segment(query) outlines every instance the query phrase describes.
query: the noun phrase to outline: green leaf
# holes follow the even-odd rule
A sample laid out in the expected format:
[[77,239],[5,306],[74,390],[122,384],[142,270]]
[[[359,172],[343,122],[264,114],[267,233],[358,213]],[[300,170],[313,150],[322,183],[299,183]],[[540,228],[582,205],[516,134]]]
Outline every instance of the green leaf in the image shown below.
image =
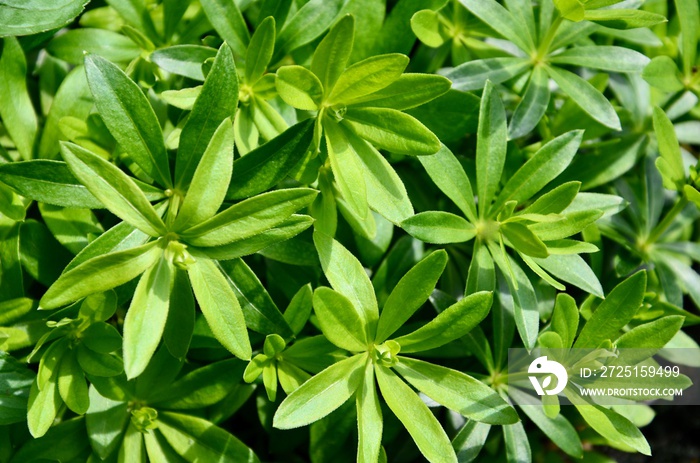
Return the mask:
[[200,82],[205,80],[205,76],[202,68],[204,63],[208,60],[215,57],[217,53],[215,49],[196,45],[177,45],[155,50],[150,56],[150,60],[164,70],[170,73],[183,76]]
[[234,137],[232,121],[226,118],[213,135],[197,167],[173,227],[176,230],[185,230],[215,215],[225,198],[230,180],[233,167],[233,159]]
[[313,236],[314,241],[324,273],[333,288],[348,299],[359,312],[365,329],[367,339],[375,339],[376,325],[379,317],[377,303],[373,287],[361,263],[345,248],[331,237],[320,232],[316,231]]
[[440,73],[452,81],[452,88],[464,92],[482,89],[489,80],[493,84],[500,84],[524,73],[531,65],[529,61],[525,59],[517,57],[499,57],[470,61],[453,68]]
[[262,334],[269,335],[275,333],[285,338],[289,338],[293,334],[285,319],[263,285],[255,274],[242,259],[234,259],[220,263],[220,264],[241,306],[248,328]]
[[509,405],[492,389],[481,382],[461,372],[415,359],[400,357],[399,362],[392,367],[410,384],[440,404],[467,417],[476,421],[492,424],[511,424],[518,421],[518,416],[514,409]]
[[579,312],[574,299],[569,294],[562,293],[557,295],[555,304],[552,315],[551,325],[554,332],[558,334],[562,340],[564,349],[572,346],[574,340],[578,329],[579,321]]
[[163,252],[156,241],[137,247],[91,258],[66,272],[51,286],[41,299],[40,306],[45,309],[54,309],[68,304],[91,294],[106,291],[129,281],[142,273],[156,262]]
[[557,214],[565,210],[572,202],[577,195],[581,186],[580,182],[573,181],[562,184],[545,193],[538,198],[530,205],[524,209],[520,215],[531,214],[539,214],[543,215],[552,214]]
[[61,142],[61,149],[63,156],[74,175],[112,212],[119,217],[148,234],[155,237],[160,236],[166,233],[165,225],[160,217],[138,186],[123,172],[115,166],[92,152],[68,142]]
[[682,76],[676,64],[671,57],[664,55],[654,57],[642,72],[643,78],[650,84],[655,87],[667,92],[677,92],[683,90],[684,86],[682,80]]
[[450,80],[442,76],[427,74],[413,73],[409,74],[403,74],[391,84],[382,89],[367,95],[363,98],[354,100],[352,107],[358,107],[390,108],[401,111],[417,107],[433,100],[446,93],[451,87]]
[[388,86],[399,78],[409,63],[409,58],[401,54],[385,54],[371,57],[354,64],[343,71],[330,93],[327,97],[327,104],[332,105],[341,104],[348,105],[360,100],[364,97]]
[[499,288],[502,295],[500,299],[502,305],[508,305],[514,316],[516,326],[526,348],[530,349],[534,347],[539,329],[539,313],[537,309],[537,298],[531,282],[528,277],[516,262],[508,254],[504,254],[501,249],[494,242],[488,242],[488,248],[492,258],[505,278],[507,286]]
[[457,455],[457,458],[460,463],[471,463],[477,457],[484,445],[492,425],[470,420],[466,423],[453,439],[452,443]]
[[158,417],[158,430],[178,455],[186,455],[194,461],[217,461],[223,463],[233,463],[242,462],[259,463],[259,459],[250,448],[226,431],[201,418],[170,412],[159,412]]
[[[613,444],[629,447],[645,455],[651,455],[651,450],[645,438],[639,429],[632,423],[624,417],[613,411],[605,408],[599,405],[587,405],[581,404],[582,399],[578,396],[578,401],[576,407],[583,418],[593,429]],[[568,397],[572,392],[564,390]]]
[[381,393],[388,406],[408,431],[423,456],[431,463],[456,463],[457,459],[448,437],[433,414],[413,390],[390,370],[382,366],[376,366],[375,371]]
[[537,125],[544,115],[549,104],[550,99],[549,78],[546,72],[541,66],[536,66],[531,74],[529,82],[522,99],[518,104],[511,120],[509,127],[509,139],[516,139],[524,136],[531,132]]
[[161,129],[153,109],[140,88],[115,65],[103,58],[90,54],[85,60],[87,78],[97,109],[109,131],[124,151],[144,172],[163,186],[168,187],[172,186],[168,158]]
[[245,52],[249,45],[250,38],[250,34],[246,23],[237,4],[234,0],[202,0],[201,5],[207,17],[221,38],[223,38],[236,56],[244,56]]
[[86,75],[83,66],[77,66],[70,72],[61,83],[54,96],[42,131],[38,152],[38,158],[54,158],[59,152],[58,141],[67,139],[58,127],[62,117],[73,116],[83,120],[87,119],[93,107],[92,95],[87,84]]
[[432,293],[447,263],[448,255],[443,249],[430,254],[409,270],[399,281],[390,294],[385,303],[380,316],[377,330],[376,343],[382,343],[406,322],[426,301]]
[[170,305],[168,311],[168,317],[164,331],[163,336],[164,343],[173,357],[180,359],[184,358],[189,348],[194,329],[195,321],[195,305],[193,293],[185,270],[181,269],[175,268],[170,291]]
[[578,348],[596,348],[602,342],[609,339],[616,339],[620,330],[631,320],[641,305],[646,285],[646,271],[640,271],[625,280],[614,288],[596,309],[581,331],[574,345]]
[[442,145],[440,150],[433,155],[417,157],[426,170],[431,179],[446,196],[452,200],[471,222],[476,222],[476,205],[474,200],[474,196],[471,184],[464,170],[458,160],[446,146]]
[[9,36],[18,36],[31,35],[65,26],[81,13],[88,2],[87,0],[32,0],[29,4],[24,0],[4,0],[0,7],[0,37]]
[[476,160],[477,186],[479,217],[484,218],[499,185],[505,161],[507,146],[507,131],[505,110],[498,93],[494,91],[491,83],[487,81],[481,101],[477,137]]
[[600,218],[604,213],[599,210],[583,210],[564,214],[563,219],[553,222],[542,222],[531,225],[530,228],[542,241],[560,240],[580,232]]
[[663,178],[665,188],[679,190],[686,184],[686,174],[676,133],[673,124],[663,110],[658,107],[654,107],[653,118],[654,131],[656,135],[660,157],[656,161],[656,165]]
[[273,426],[279,429],[290,429],[308,425],[326,416],[335,410],[348,400],[363,383],[364,367],[368,360],[367,354],[359,354],[334,364],[311,378],[294,391],[281,403],[274,416]]
[[108,254],[112,252],[125,250],[145,244],[149,240],[149,236],[125,222],[121,222],[94,240],[83,249],[64,269],[64,273],[74,268],[92,258]]
[[122,443],[119,449],[118,460],[120,462],[132,461],[136,463],[146,463],[143,435],[136,427],[133,422],[130,422],[127,427]]
[[491,211],[497,213],[508,201],[517,201],[520,205],[529,199],[566,169],[575,155],[582,139],[583,131],[571,131],[559,136],[540,148],[534,156],[512,175],[497,197]]
[[128,311],[124,320],[124,334],[123,351],[125,371],[128,379],[136,378],[144,371],[160,343],[168,316],[171,282],[173,274],[173,269],[170,263],[163,257],[142,275],[137,286]]
[[529,256],[535,257],[546,258],[549,254],[546,245],[526,226],[520,223],[514,222],[510,222],[501,224],[500,230],[514,248],[519,252]]
[[506,458],[509,463],[531,462],[532,460],[531,450],[528,437],[522,422],[519,422],[514,424],[503,426],[503,431],[505,448]]
[[236,204],[205,221],[181,232],[180,236],[189,244],[206,247],[222,245],[253,236],[274,227],[290,217],[295,212],[311,203],[317,194],[316,190],[305,188],[290,188],[262,194]]
[[75,352],[71,350],[63,356],[57,374],[57,385],[61,397],[69,409],[79,415],[85,414],[88,409],[89,405],[88,389],[83,372],[76,358]]
[[206,259],[200,259],[188,267],[188,272],[194,293],[206,320],[213,334],[222,345],[237,357],[246,360],[250,359],[252,352],[247,332],[243,313],[233,290],[224,276],[214,262]]
[[681,29],[681,36],[683,67],[684,75],[690,77],[693,73],[696,62],[698,32],[699,26],[700,6],[692,0],[675,0],[676,9]]
[[348,207],[359,219],[366,219],[369,213],[368,195],[362,165],[343,130],[336,122],[326,118],[323,122],[324,133],[328,151],[328,156],[337,188]]
[[[0,40],[0,114],[5,129],[10,136],[22,159],[27,160],[33,158],[33,149],[38,129],[38,121],[27,88],[27,65],[25,55],[19,42],[13,37],[8,37]],[[14,9],[22,7],[21,11],[25,9],[23,0],[8,0],[0,6],[0,36],[4,36],[12,27],[12,23],[19,19]]]
[[104,230],[94,214],[88,209],[82,209],[62,208],[43,203],[39,203],[39,208],[41,215],[50,231],[59,242],[74,254],[77,254],[89,244],[89,240],[94,237],[103,234]]
[[272,57],[274,49],[276,31],[275,26],[275,19],[272,17],[266,17],[257,27],[252,37],[246,53],[245,64],[245,80],[248,84],[252,84],[256,82],[263,76]]
[[356,393],[356,404],[358,427],[358,446],[357,461],[361,463],[372,463],[376,462],[380,455],[383,426],[382,413],[376,389],[374,375],[374,365],[368,361],[365,367],[363,380]]
[[575,254],[568,254],[566,255],[552,255],[544,259],[535,259],[536,263],[556,277],[585,291],[600,298],[604,297],[603,289],[598,279],[593,271],[586,262],[579,256]]
[[42,390],[38,389],[36,382],[33,383],[30,392],[28,401],[27,420],[28,427],[31,434],[34,438],[42,437],[49,429],[53,423],[61,405],[61,401],[57,386],[55,382],[49,381]]
[[[119,349],[122,345],[122,338],[118,331],[111,325],[104,322],[97,322],[92,324],[82,332],[82,342],[90,349],[96,352],[105,354],[113,352]],[[104,304],[104,300],[97,300]]]
[[85,58],[85,52],[100,56],[112,62],[127,63],[140,55],[140,48],[126,36],[107,30],[86,28],[84,29],[73,29],[51,40],[45,49],[52,55],[73,65],[82,65]]
[[662,15],[646,11],[633,9],[608,9],[586,10],[583,19],[614,29],[621,29],[623,30],[649,27],[666,22],[666,18]]
[[238,102],[239,87],[236,68],[231,50],[225,43],[219,50],[209,73],[181,134],[175,171],[175,184],[180,188],[186,188],[190,183],[201,158],[214,134],[223,121],[235,115]]
[[291,19],[287,21],[278,36],[274,61],[281,59],[284,55],[298,48],[311,42],[325,32],[335,19],[340,11],[342,7],[343,2],[339,0],[311,0],[302,6]]
[[242,157],[235,160],[233,172],[226,197],[226,199],[237,199],[246,198],[267,191],[283,180],[301,160],[309,149],[313,137],[314,121],[310,118],[291,127],[278,136]]
[[435,11],[428,9],[417,11],[411,18],[411,28],[414,33],[421,42],[432,48],[438,48],[451,38],[444,25],[441,23],[439,15]]
[[440,148],[440,141],[428,128],[412,116],[390,108],[352,108],[348,109],[344,116],[343,125],[347,125],[360,137],[370,142],[379,148],[398,154],[417,155],[427,155],[436,153]]
[[605,46],[597,45],[595,46],[582,46],[569,48],[563,52],[550,57],[549,60],[552,63],[563,64],[593,68],[611,72],[634,73],[641,72],[650,60],[645,55],[627,48],[615,46]]
[[154,403],[155,407],[179,410],[186,410],[200,408],[216,404],[227,396],[233,386],[239,383],[241,374],[243,370],[243,363],[235,359],[218,361],[192,371],[180,378],[169,386],[166,390],[160,393]]
[[76,356],[81,369],[87,375],[102,377],[113,377],[121,374],[124,370],[123,365],[123,361],[115,355],[103,354],[96,352],[88,348],[84,344],[77,347]]
[[307,110],[311,111],[319,109],[323,98],[324,89],[322,84],[318,77],[306,68],[296,65],[291,66],[284,66],[277,70],[275,82],[278,94],[283,101],[293,107],[302,110]]
[[326,92],[330,92],[334,87],[338,79],[345,69],[353,47],[354,35],[354,17],[351,15],[345,15],[339,20],[335,24],[317,47],[312,59],[311,66],[311,70],[318,78],[322,87]]
[[91,447],[100,458],[107,458],[117,447],[129,421],[128,405],[126,402],[114,401],[101,396],[93,386],[89,391],[90,407],[85,418],[85,423]]
[[412,236],[421,240],[427,243],[439,244],[456,243],[464,242],[472,239],[477,234],[474,226],[463,218],[451,213],[439,211],[429,211],[417,214],[401,222],[401,227]]
[[460,0],[460,3],[497,33],[514,43],[523,51],[528,52],[534,48],[533,38],[529,32],[526,25],[512,16],[511,12],[507,10],[494,0]]
[[284,318],[292,330],[294,335],[298,335],[306,324],[311,313],[313,293],[310,283],[301,287],[293,297],[284,313]]
[[676,334],[681,328],[684,321],[684,317],[676,315],[662,317],[654,321],[637,326],[619,337],[615,342],[616,348],[629,348],[643,350],[649,356],[653,355],[657,350],[663,348]]
[[204,248],[189,248],[192,254],[205,256],[212,259],[221,260],[227,260],[234,259],[259,252],[268,252],[273,245],[284,242],[294,237],[311,226],[315,220],[307,215],[294,215],[274,227],[247,238],[244,238],[224,245]]
[[446,309],[431,321],[411,333],[395,339],[396,342],[400,344],[402,353],[418,352],[436,348],[465,335],[486,317],[492,304],[493,297],[491,292],[482,291],[469,295]]
[[588,82],[577,75],[569,71],[547,65],[546,70],[565,94],[566,94],[584,111],[597,121],[606,126],[614,130],[621,130],[619,118],[612,105],[595,87]]
[[372,145],[341,125],[341,129],[345,132],[348,141],[361,163],[364,178],[367,189],[369,206],[391,222],[396,224],[413,215],[414,211],[403,182],[391,165]]
[[361,309],[357,309],[344,295],[329,288],[321,287],[314,290],[313,305],[321,330],[328,340],[339,347],[352,352],[362,352],[368,350],[367,330],[363,323]]
[[584,455],[580,437],[574,427],[561,413],[554,417],[548,417],[541,405],[531,405],[531,399],[529,395],[516,388],[508,388],[508,394],[515,402],[520,404],[520,408],[530,420],[534,422],[556,445],[573,458],[580,458]]

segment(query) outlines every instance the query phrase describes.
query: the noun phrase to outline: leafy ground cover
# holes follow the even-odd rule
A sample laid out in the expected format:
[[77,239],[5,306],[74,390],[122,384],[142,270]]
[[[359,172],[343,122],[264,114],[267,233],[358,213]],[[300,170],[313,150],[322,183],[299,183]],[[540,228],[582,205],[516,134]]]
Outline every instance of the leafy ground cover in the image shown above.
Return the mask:
[[[616,348],[643,348],[636,365],[659,366],[652,357],[665,347],[683,348],[660,354],[683,367],[699,367],[700,275],[698,147],[700,143],[699,2],[695,0],[0,0],[0,462],[419,462],[571,462],[648,461],[658,443],[661,458],[684,458],[664,448],[684,443],[643,429],[655,420],[659,395],[639,397],[637,402],[611,406],[566,394],[575,405],[561,405],[557,395],[534,407],[508,378],[508,348],[592,349],[590,362],[605,363]],[[692,380],[681,374],[661,385],[689,389]]]

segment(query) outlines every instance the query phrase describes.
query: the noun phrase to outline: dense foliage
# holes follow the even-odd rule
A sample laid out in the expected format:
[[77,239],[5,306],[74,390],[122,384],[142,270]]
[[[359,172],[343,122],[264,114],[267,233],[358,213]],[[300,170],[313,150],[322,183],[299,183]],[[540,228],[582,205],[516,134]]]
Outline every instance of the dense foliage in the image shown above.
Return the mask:
[[[574,406],[560,406],[558,396],[547,396],[543,407],[529,404],[522,390],[508,384],[508,348],[594,348],[590,361],[604,361],[614,348],[645,348],[640,364],[657,365],[651,357],[663,347],[699,348],[684,328],[700,323],[699,214],[700,76],[698,69],[699,0],[1,0],[0,5],[0,462],[368,462],[607,462],[606,449],[652,454],[641,429],[654,419],[654,409],[645,403],[607,406],[579,397]],[[678,364],[700,368],[700,358],[689,349],[663,354]],[[691,381],[683,375],[670,385],[687,389]]]

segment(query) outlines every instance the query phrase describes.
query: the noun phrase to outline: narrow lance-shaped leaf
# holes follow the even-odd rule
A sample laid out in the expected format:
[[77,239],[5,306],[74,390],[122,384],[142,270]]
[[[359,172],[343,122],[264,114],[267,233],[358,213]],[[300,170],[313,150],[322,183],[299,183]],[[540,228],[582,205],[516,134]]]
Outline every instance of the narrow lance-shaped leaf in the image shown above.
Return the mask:
[[329,288],[321,287],[314,292],[313,301],[314,310],[317,316],[321,330],[329,341],[345,350],[357,352],[365,351],[368,347],[369,341],[366,336],[366,328],[363,324],[361,314],[345,296]]
[[646,274],[643,270],[625,280],[614,288],[597,308],[591,317],[584,326],[574,345],[576,347],[596,348],[603,341],[616,338],[619,332],[634,316],[641,305],[646,285]]
[[373,287],[362,265],[349,251],[331,237],[320,232],[316,231],[313,237],[319,256],[324,273],[333,288],[350,300],[353,306],[359,310],[364,326],[367,331],[367,339],[375,339],[376,325],[379,317],[377,303]]
[[314,376],[293,392],[281,403],[274,416],[273,426],[279,429],[292,429],[310,424],[326,416],[338,408],[350,398],[362,383],[364,370],[363,366],[367,359],[367,354],[359,354],[336,363]]
[[[33,149],[38,127],[38,121],[27,88],[27,62],[20,44],[15,37],[8,37],[0,40],[0,115],[3,121],[3,126],[7,131],[12,139],[21,157],[26,160],[33,158]],[[14,17],[14,22],[21,18],[17,18],[15,8],[22,12],[21,3],[13,0],[9,3],[4,1],[0,8],[0,36],[6,35],[6,31],[11,28],[11,24],[2,24]],[[15,6],[11,4],[17,2]]]
[[507,146],[507,131],[505,110],[501,100],[491,83],[487,82],[481,101],[477,139],[476,161],[477,167],[477,188],[479,217],[485,217],[499,183],[504,166]]
[[115,166],[97,155],[72,143],[62,142],[61,146],[62,154],[72,172],[88,189],[97,198],[112,212],[116,215],[137,228],[152,236],[161,236],[166,233],[165,225],[160,217],[143,193],[129,177]]
[[217,266],[213,261],[206,259],[199,259],[188,267],[188,272],[194,293],[206,320],[214,335],[225,348],[238,357],[245,360],[250,359],[252,352],[243,314],[235,294]]
[[199,162],[216,130],[225,119],[234,116],[238,103],[238,81],[236,68],[231,50],[225,43],[219,50],[209,73],[187,121],[182,130],[176,163],[175,174],[176,187],[185,189],[191,181]]
[[565,93],[584,111],[600,123],[614,130],[621,130],[620,120],[611,103],[594,87],[588,82],[572,72],[552,66],[547,66],[547,71],[561,89]]
[[409,334],[394,339],[401,347],[401,352],[405,353],[418,352],[439,347],[466,334],[485,318],[491,307],[494,296],[489,292],[479,292],[467,296],[443,311],[436,318]]
[[172,186],[168,158],[161,129],[155,114],[148,100],[139,87],[115,65],[101,57],[90,55],[84,60],[88,83],[92,92],[98,111],[111,134],[132,160],[151,177],[163,186],[168,187]]
[[313,119],[308,119],[291,127],[278,136],[240,158],[235,160],[233,172],[226,197],[228,200],[246,198],[267,191],[284,179],[301,160],[309,149],[313,138],[314,124]]
[[448,437],[432,413],[413,390],[389,369],[378,365],[375,369],[377,379],[382,395],[388,406],[408,431],[424,457],[431,463],[457,463],[457,459]]
[[252,37],[246,52],[245,67],[245,79],[248,84],[252,84],[258,81],[263,75],[271,59],[274,50],[275,36],[275,19],[272,17],[266,17],[256,29]]
[[358,446],[357,461],[360,463],[373,463],[377,461],[380,452],[383,428],[382,414],[375,383],[374,366],[372,362],[368,360],[364,369],[364,376],[362,382],[356,393],[356,404],[358,427]]
[[171,288],[171,279],[173,275],[173,269],[166,258],[162,258],[143,274],[136,288],[135,293],[124,321],[124,340],[123,344],[125,373],[129,379],[136,377],[144,371],[160,343],[161,338],[167,321]]
[[338,79],[345,69],[352,50],[354,38],[354,17],[351,15],[346,15],[335,24],[317,47],[312,59],[311,70],[319,79],[323,88],[327,93],[332,91]]
[[277,225],[289,218],[293,213],[311,203],[317,194],[315,190],[307,188],[292,188],[273,191],[259,195],[234,205],[209,219],[181,232],[182,239],[191,245],[208,247],[217,246],[252,237]]
[[536,66],[531,74],[529,82],[522,99],[516,108],[509,126],[509,138],[516,139],[525,136],[535,128],[544,115],[550,100],[549,78],[546,72],[541,66]]
[[152,266],[162,254],[162,250],[156,241],[137,247],[92,258],[64,273],[48,290],[41,299],[41,307],[45,309],[54,309],[75,301],[94,293],[103,292],[128,282]]
[[448,257],[444,249],[432,253],[417,264],[404,275],[392,291],[384,305],[378,324],[376,342],[381,343],[390,336],[408,320],[426,301],[434,289],[447,263]]
[[674,126],[672,122],[661,108],[655,107],[653,113],[653,125],[657,140],[660,157],[656,161],[656,165],[663,178],[665,188],[680,190],[685,183],[686,177],[685,170]]
[[234,137],[232,121],[228,118],[223,121],[214,134],[198,165],[186,194],[184,201],[173,226],[177,230],[183,230],[213,216],[224,201],[230,180],[233,167],[233,159]]
[[32,8],[27,8],[26,0],[4,0],[0,7],[0,37],[9,36],[22,36],[35,34],[64,26],[68,24],[82,12],[89,0],[64,0],[42,1]]
[[250,36],[246,23],[237,4],[234,0],[201,0],[202,8],[217,32],[228,44],[237,56],[243,56],[249,44]]

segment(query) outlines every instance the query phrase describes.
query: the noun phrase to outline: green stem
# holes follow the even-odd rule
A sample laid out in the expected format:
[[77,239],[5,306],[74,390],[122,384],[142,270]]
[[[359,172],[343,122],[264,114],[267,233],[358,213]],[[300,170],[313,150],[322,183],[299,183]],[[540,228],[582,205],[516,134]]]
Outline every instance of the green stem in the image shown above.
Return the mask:
[[647,239],[648,244],[655,243],[671,224],[679,213],[683,210],[688,203],[687,196],[683,195],[666,215],[661,222],[657,224],[655,228],[652,230]]

